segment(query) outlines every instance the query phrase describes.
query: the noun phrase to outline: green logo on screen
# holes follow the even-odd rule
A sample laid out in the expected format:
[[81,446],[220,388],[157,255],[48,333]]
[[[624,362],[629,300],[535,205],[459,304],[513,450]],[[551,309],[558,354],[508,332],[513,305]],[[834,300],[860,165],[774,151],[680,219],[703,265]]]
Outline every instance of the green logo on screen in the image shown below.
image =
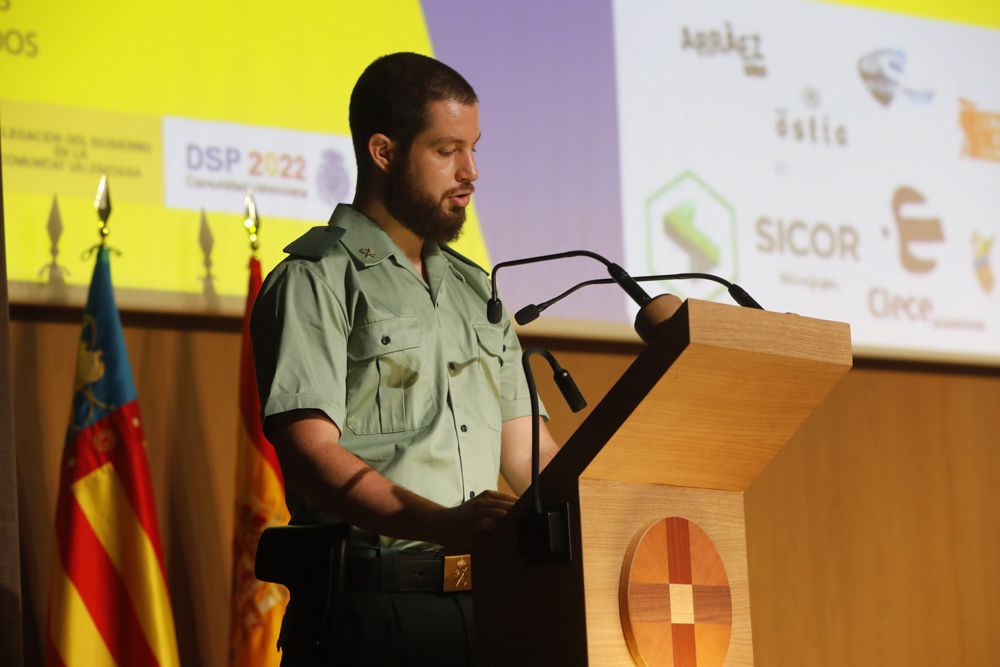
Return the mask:
[[[658,274],[689,272],[714,273],[733,282],[737,279],[738,267],[736,252],[736,216],[732,205],[710,185],[691,171],[685,171],[650,195],[646,202],[647,271]],[[724,287],[709,281],[685,281],[664,284],[663,288],[683,298],[714,299],[723,293]]]

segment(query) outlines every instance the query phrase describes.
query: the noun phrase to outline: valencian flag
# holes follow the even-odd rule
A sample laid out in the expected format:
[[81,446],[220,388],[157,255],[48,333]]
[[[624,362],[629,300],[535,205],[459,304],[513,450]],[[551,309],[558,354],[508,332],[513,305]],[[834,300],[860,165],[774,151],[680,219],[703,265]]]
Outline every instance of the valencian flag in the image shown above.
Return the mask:
[[254,559],[261,531],[270,526],[288,524],[289,515],[285,505],[283,480],[274,448],[263,434],[249,332],[250,313],[261,285],[261,268],[257,257],[250,259],[250,276],[243,326],[239,394],[240,422],[237,459],[236,506],[233,549],[233,580],[230,640],[230,665],[236,667],[278,665],[280,658],[276,645],[282,617],[289,597],[288,591],[282,586],[257,580],[254,576]]
[[56,547],[51,574],[47,656],[49,666],[123,667],[178,666],[174,625],[164,571],[163,551],[150,478],[140,412],[111,281],[108,248],[100,246],[88,296],[78,348],[72,410],[61,463],[56,515]]

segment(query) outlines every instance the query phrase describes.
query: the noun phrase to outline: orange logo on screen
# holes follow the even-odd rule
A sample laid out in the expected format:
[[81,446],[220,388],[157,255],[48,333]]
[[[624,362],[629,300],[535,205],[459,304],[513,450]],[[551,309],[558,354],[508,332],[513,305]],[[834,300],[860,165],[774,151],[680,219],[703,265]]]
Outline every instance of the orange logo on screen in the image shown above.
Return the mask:
[[685,667],[715,667],[723,664],[729,648],[732,626],[732,600],[728,579],[720,556],[713,542],[698,525],[686,519],[671,516],[658,521],[637,534],[628,550],[623,567],[620,590],[620,612],[624,635],[630,652],[637,665]]
[[960,99],[959,123],[965,135],[965,139],[961,151],[962,155],[970,158],[987,160],[1000,161],[1000,113],[996,112],[981,110],[972,101],[965,99]]

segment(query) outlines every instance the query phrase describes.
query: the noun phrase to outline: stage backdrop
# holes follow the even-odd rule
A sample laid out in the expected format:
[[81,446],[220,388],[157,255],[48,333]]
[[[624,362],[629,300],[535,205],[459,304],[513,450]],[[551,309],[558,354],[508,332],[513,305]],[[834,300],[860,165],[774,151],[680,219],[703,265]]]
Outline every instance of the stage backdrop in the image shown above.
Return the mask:
[[[346,117],[351,84],[368,62],[385,52],[411,50],[434,55],[460,69],[481,97],[480,179],[468,230],[456,247],[482,263],[573,248],[590,248],[623,263],[633,274],[704,270],[741,283],[768,309],[849,321],[859,354],[1000,363],[1000,289],[995,278],[1000,210],[1000,30],[1000,8],[974,2],[864,3],[696,1],[514,2],[497,5],[440,0],[349,3],[193,2],[154,3],[0,0],[0,125],[12,300],[79,303],[88,274],[81,253],[97,239],[92,201],[98,177],[109,174],[113,204],[111,244],[124,252],[114,263],[122,307],[239,313],[248,245],[241,225],[244,191],[252,187],[261,213],[264,268],[280,261],[282,247],[351,196],[356,176]],[[634,310],[614,287],[596,287],[553,308],[528,331],[619,336]],[[603,275],[601,266],[586,259],[501,271],[501,290],[509,309],[548,298],[576,281]],[[725,300],[729,297],[711,282],[651,285],[691,297]]]

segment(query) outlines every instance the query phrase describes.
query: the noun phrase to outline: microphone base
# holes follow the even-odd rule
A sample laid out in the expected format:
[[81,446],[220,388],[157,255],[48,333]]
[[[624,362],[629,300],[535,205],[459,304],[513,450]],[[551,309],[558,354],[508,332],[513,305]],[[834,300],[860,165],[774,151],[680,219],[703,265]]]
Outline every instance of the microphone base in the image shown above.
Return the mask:
[[639,310],[635,320],[634,327],[641,339],[647,344],[652,340],[656,328],[671,318],[683,303],[677,296],[669,294],[661,294],[653,299]]
[[530,511],[518,517],[518,541],[519,551],[523,559],[529,564],[560,562],[568,562],[572,560],[571,537],[568,504],[546,507],[539,515]]

